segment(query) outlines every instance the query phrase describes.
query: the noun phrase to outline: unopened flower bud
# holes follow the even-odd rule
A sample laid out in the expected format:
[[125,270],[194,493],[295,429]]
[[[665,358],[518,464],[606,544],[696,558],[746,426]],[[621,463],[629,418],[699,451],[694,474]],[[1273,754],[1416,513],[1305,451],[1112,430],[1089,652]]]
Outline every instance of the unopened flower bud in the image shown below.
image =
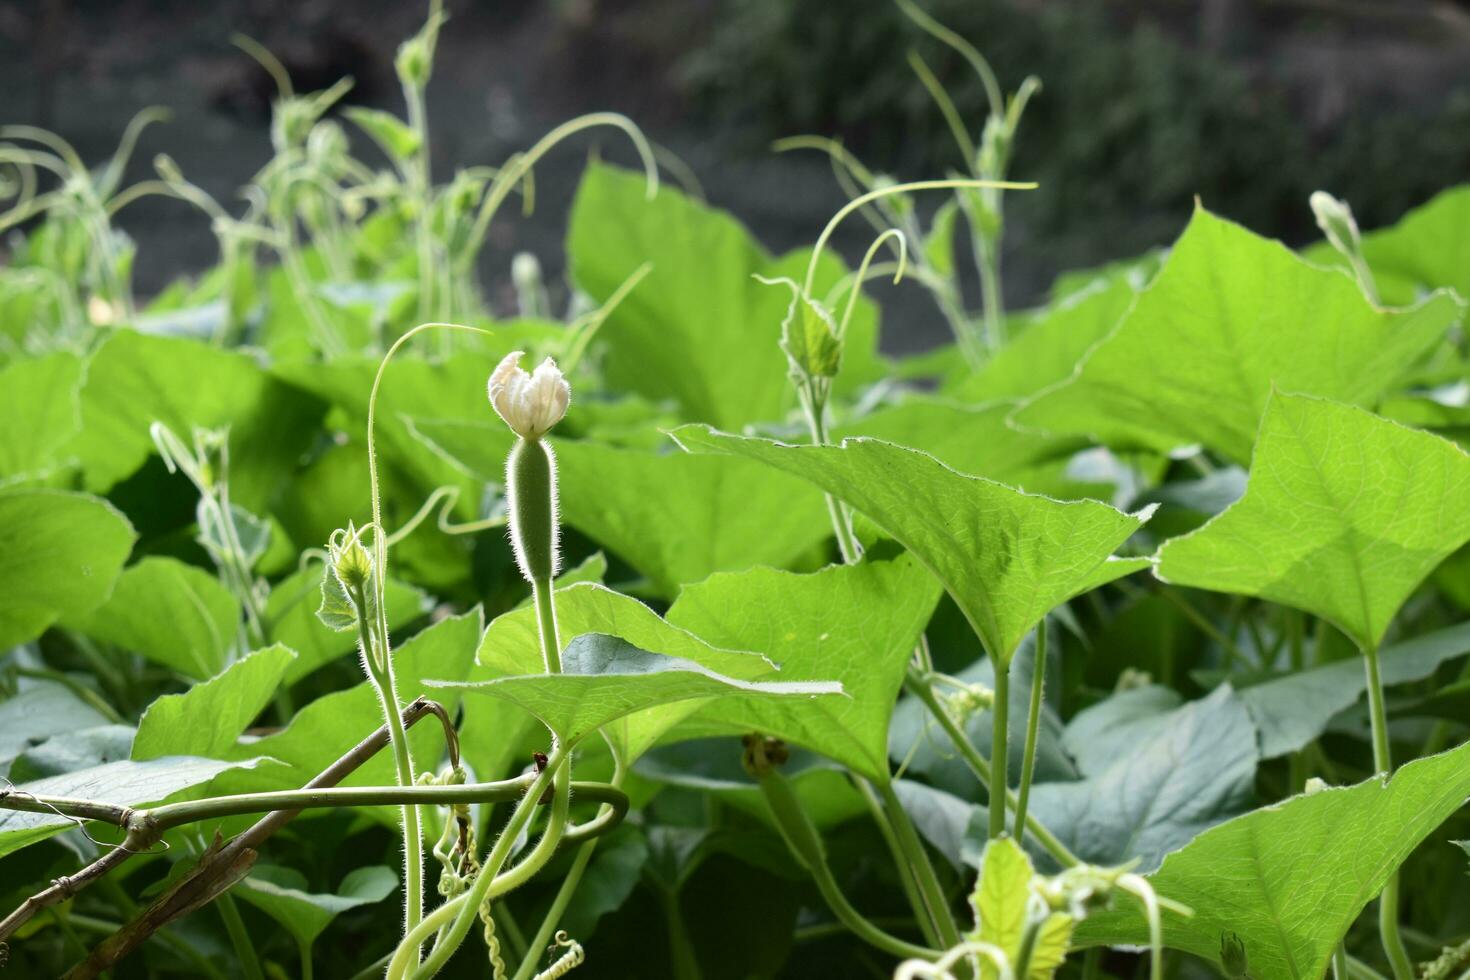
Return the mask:
[[524,352],[516,351],[509,354],[500,362],[489,379],[488,397],[495,410],[513,431],[528,441],[537,441],[564,417],[570,401],[570,388],[554,361],[548,357],[530,374],[518,365]]
[[335,571],[344,586],[351,590],[358,590],[364,588],[370,579],[372,571],[372,558],[361,542],[360,535],[351,527],[340,541],[332,543],[330,549]]

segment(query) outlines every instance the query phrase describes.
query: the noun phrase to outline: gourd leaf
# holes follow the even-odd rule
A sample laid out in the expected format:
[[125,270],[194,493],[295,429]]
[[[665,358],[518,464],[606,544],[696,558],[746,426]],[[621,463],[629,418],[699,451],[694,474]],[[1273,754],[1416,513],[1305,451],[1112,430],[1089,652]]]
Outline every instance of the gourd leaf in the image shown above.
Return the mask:
[[109,503],[87,495],[51,490],[16,490],[0,491],[0,553],[5,556],[0,565],[0,651],[34,639],[62,617],[85,615],[103,603],[109,596],[136,537],[130,522]]
[[[124,760],[20,784],[11,792],[41,796],[67,797],[120,805],[137,806],[165,801],[174,794],[212,779],[227,770],[255,765],[253,761],[229,762],[183,756],[170,756],[146,761]],[[52,812],[41,813],[0,809],[0,857],[47,838],[75,825],[75,820]]]
[[285,672],[295,656],[288,648],[276,645],[249,654],[212,679],[196,685],[183,694],[161,696],[151,704],[140,721],[132,749],[132,759],[145,760],[170,755],[190,755],[208,758],[226,758],[240,735],[271,700]]
[[710,702],[681,727],[708,726],[734,733],[760,731],[816,750],[877,782],[888,781],[887,741],[890,716],[913,648],[938,599],[938,585],[909,554],[888,561],[868,560],[856,565],[833,566],[807,576],[765,568],[716,575],[697,585],[686,586],[668,613],[669,620],[706,640],[726,646],[759,651],[780,665],[780,679],[791,681],[837,680],[849,698],[824,698],[812,705],[762,697],[725,696]]
[[[1208,831],[1168,857],[1149,880],[1159,895],[1194,909],[1192,918],[1164,910],[1164,944],[1218,962],[1223,934],[1234,931],[1244,941],[1252,975],[1259,980],[1314,980],[1325,975],[1331,954],[1365,906],[1381,891],[1390,876],[1426,837],[1461,807],[1470,791],[1470,743],[1405,765],[1389,779],[1377,775],[1352,787],[1326,789],[1240,816]],[[1148,928],[1136,905],[1122,903],[1088,918],[1077,930],[1077,944],[1144,944]]]
[[0,487],[44,479],[57,468],[65,455],[64,448],[80,427],[78,393],[83,375],[83,362],[73,354],[61,352],[31,359],[18,360],[0,369],[0,417],[17,423],[24,418],[24,424],[6,424],[0,435]]
[[1198,208],[1162,270],[1115,330],[1095,346],[1069,380],[1043,392],[1016,412],[1016,423],[1058,433],[1087,434],[1113,446],[1170,450],[1199,443],[1237,462],[1247,461],[1272,385],[1356,404],[1370,404],[1393,387],[1409,367],[1438,342],[1463,313],[1463,303],[1450,293],[1438,293],[1412,309],[1394,312],[1373,307],[1348,275],[1308,264],[1282,246]]
[[[615,447],[580,441],[553,440],[558,466],[561,519],[620,556],[649,578],[660,595],[672,597],[682,583],[697,582],[716,571],[734,571],[757,564],[786,565],[830,534],[822,498],[795,479],[744,460],[691,457],[687,454]],[[504,440],[489,430],[506,428],[498,423],[474,424],[415,419],[412,426],[424,439],[486,482],[502,482],[505,464]]]
[[211,572],[163,556],[149,556],[123,571],[108,601],[87,615],[66,617],[65,624],[92,638],[117,645],[196,680],[210,678],[224,666],[240,632],[241,612],[239,601]]
[[[723,675],[693,661],[645,651],[617,637],[593,633],[574,638],[562,654],[563,673],[514,676],[475,682],[429,681],[429,686],[471,692],[510,701],[533,713],[565,743],[570,745],[603,727],[643,711],[677,702],[739,694],[777,698],[808,699],[843,693],[839,683],[747,681]],[[652,725],[639,725],[631,718],[614,737],[630,758],[652,743],[658,732]]]
[[337,915],[352,909],[382,901],[398,887],[398,874],[384,865],[370,865],[356,868],[345,875],[336,893],[311,893],[306,891],[304,877],[293,869],[267,865],[257,866],[240,883],[235,893],[243,900],[263,911],[288,931],[308,955],[310,947]]
[[923,453],[872,439],[847,439],[839,446],[793,446],[769,440],[725,434],[707,426],[691,425],[678,428],[672,436],[688,451],[724,453],[752,458],[801,477],[847,502],[910,550],[946,587],[991,655],[1007,665],[1021,640],[1055,605],[1148,565],[1148,559],[1114,558],[1111,553],[1147,520],[1148,511],[1133,516],[1092,500],[1065,502],[1025,493],[990,480],[963,475]]
[[[734,217],[693,200],[666,184],[650,202],[642,175],[604,165],[588,165],[572,208],[567,248],[572,279],[598,302],[603,302],[646,261],[653,270],[620,304],[601,328],[598,342],[606,344],[604,370],[611,389],[634,391],[656,400],[674,399],[686,419],[728,426],[781,417],[794,402],[786,357],[779,345],[788,304],[785,294],[755,281],[752,276],[802,278],[810,254],[804,250],[772,258]],[[839,391],[870,382],[881,372],[876,359],[877,316],[872,303],[860,299],[843,344],[844,373],[836,380]],[[849,270],[830,252],[819,263],[813,293],[821,301]]]
[[1470,455],[1451,442],[1382,419],[1356,408],[1306,396],[1273,394],[1263,420],[1244,497],[1196,531],[1165,543],[1158,553],[1157,575],[1165,582],[1263,598],[1311,612],[1335,624],[1364,650],[1376,649],[1400,606],[1444,558],[1470,539]]

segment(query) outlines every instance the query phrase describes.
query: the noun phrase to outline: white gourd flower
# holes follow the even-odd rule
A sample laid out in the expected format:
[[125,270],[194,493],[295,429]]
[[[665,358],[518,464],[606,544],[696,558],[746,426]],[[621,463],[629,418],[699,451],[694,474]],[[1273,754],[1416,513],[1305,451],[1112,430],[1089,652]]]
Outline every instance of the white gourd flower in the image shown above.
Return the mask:
[[488,396],[494,409],[513,431],[528,441],[537,441],[564,417],[570,401],[570,388],[553,359],[548,357],[530,374],[518,365],[525,352],[515,351],[510,353],[499,363],[489,379]]

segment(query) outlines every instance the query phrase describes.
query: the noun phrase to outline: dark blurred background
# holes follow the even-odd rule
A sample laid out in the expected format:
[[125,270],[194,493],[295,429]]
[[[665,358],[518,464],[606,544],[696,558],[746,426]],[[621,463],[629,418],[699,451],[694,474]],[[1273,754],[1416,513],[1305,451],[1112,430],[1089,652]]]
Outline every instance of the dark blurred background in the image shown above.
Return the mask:
[[[1349,200],[1366,227],[1382,224],[1470,173],[1470,4],[1436,0],[922,0],[922,6],[984,50],[1008,91],[1033,73],[1046,85],[1024,118],[1012,174],[1042,181],[1041,191],[1012,197],[1005,266],[1011,304],[1036,300],[1057,271],[1125,257],[1176,236],[1197,193],[1210,208],[1295,245],[1314,237],[1306,196],[1319,186]],[[961,59],[914,28],[887,0],[551,0],[526,2],[452,0],[429,95],[435,177],[446,180],[458,166],[498,163],[571,115],[602,108],[625,112],[691,165],[712,203],[731,209],[773,250],[808,244],[843,200],[820,154],[771,154],[771,139],[806,132],[839,137],[871,166],[908,178],[938,176],[961,165],[942,119],[904,60],[910,46],[922,52],[978,134],[984,94]],[[4,121],[44,124],[73,141],[89,161],[106,159],[132,112],[154,103],[173,108],[173,121],[148,132],[134,168],[141,177],[154,153],[167,150],[195,181],[226,199],[268,159],[269,77],[228,42],[233,31],[247,33],[281,56],[301,91],[325,87],[346,73],[357,79],[348,101],[402,110],[391,61],[398,43],[419,28],[428,4],[398,0],[5,0],[0,3],[0,87]],[[169,202],[144,202],[126,212],[120,224],[139,240],[138,287],[144,294],[213,261],[214,241],[200,216]],[[558,276],[567,207],[591,140],[558,151],[538,171],[538,211],[498,224],[486,275],[502,278],[510,251],[530,249]],[[921,346],[944,330],[926,324],[899,347]],[[630,159],[624,146],[604,135],[598,150],[614,160]]]

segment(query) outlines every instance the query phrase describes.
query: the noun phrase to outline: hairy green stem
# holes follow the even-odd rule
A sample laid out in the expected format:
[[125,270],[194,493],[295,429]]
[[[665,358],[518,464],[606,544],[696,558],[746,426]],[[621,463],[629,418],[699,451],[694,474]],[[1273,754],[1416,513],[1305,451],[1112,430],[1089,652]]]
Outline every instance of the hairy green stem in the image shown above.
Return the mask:
[[1018,795],[1013,826],[1015,835],[1018,840],[1022,839],[1027,813],[1029,794],[1033,778],[1047,664],[1047,624],[1044,618],[1036,628],[1036,634],[1026,732]]
[[[425,978],[434,976],[461,944],[484,900],[499,897],[530,878],[550,859],[562,837],[569,796],[569,781],[566,777],[567,750],[559,747],[553,751],[546,769],[537,775],[504,827],[470,890],[439,906],[406,935],[393,956],[386,974],[387,980],[402,980],[406,977]],[[541,840],[526,859],[504,874],[500,874],[521,831],[525,828],[548,786],[555,787],[551,818]],[[447,924],[448,929],[421,966],[415,970],[416,955],[412,952]]]
[[[1415,970],[1400,933],[1399,914],[1399,876],[1396,870],[1385,885],[1379,899],[1379,917],[1380,937],[1394,974],[1394,980],[1413,980]],[[1378,648],[1364,648],[1375,770],[1386,777],[1392,773],[1392,764],[1383,688],[1380,674]]]
[[[389,731],[397,781],[400,786],[413,787],[415,780],[411,754],[401,716],[392,672],[391,657],[385,635],[375,636],[374,624],[369,621],[369,607],[362,583],[352,586],[352,598],[356,606],[364,664],[378,694],[381,706]],[[401,810],[404,859],[405,929],[411,929],[423,916],[422,861],[422,834],[417,806],[405,804]]]

